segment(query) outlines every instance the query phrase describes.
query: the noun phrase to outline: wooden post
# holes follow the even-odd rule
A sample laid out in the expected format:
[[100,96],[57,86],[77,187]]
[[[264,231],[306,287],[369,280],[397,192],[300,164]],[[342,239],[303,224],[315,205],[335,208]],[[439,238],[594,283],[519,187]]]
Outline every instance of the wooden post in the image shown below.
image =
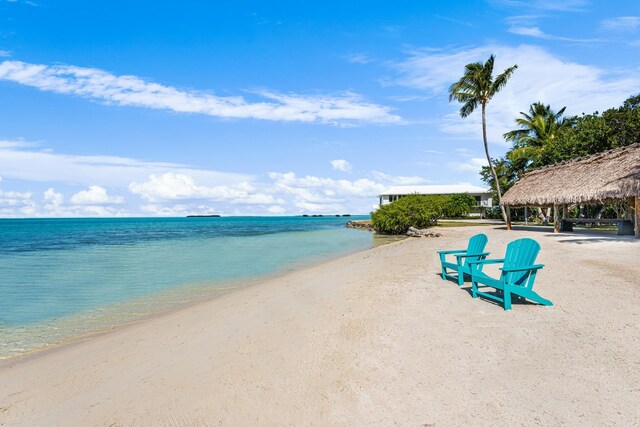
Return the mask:
[[511,230],[511,220],[510,209],[509,205],[505,205],[507,221],[506,222],[506,228],[507,230]]
[[528,208],[526,205],[524,208],[525,224],[526,225],[528,225]]
[[636,195],[635,197],[634,222],[634,230],[635,238],[640,239],[640,195]]
[[554,227],[554,233],[559,233],[559,221],[558,206],[555,202],[553,205]]

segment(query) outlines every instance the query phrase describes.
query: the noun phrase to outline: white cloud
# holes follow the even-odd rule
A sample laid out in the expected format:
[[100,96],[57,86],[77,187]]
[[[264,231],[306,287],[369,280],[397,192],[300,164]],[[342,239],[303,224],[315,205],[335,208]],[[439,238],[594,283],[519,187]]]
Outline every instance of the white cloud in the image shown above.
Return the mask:
[[278,205],[274,205],[267,208],[267,211],[272,214],[276,215],[280,215],[285,213],[286,211],[283,207]]
[[384,184],[363,178],[352,181],[342,179],[338,180],[313,176],[297,177],[295,173],[291,172],[286,173],[270,172],[268,175],[274,182],[276,189],[285,193],[294,195],[298,198],[310,202],[323,202],[350,197],[369,197],[376,196],[380,191],[384,189]]
[[111,196],[107,194],[107,190],[103,187],[97,185],[93,185],[89,187],[89,189],[78,192],[71,197],[71,203],[79,205],[92,205],[115,204],[120,204],[124,202],[124,198],[119,196]]
[[43,194],[44,200],[49,203],[44,206],[48,209],[55,209],[63,205],[64,200],[64,196],[60,193],[56,192],[53,188],[49,187]]
[[529,36],[543,38],[546,36],[538,27],[527,27],[513,26],[508,29],[508,31],[514,34]]
[[[41,200],[35,200],[32,192],[0,191],[0,215],[10,216],[78,217],[83,216],[132,216],[141,215],[180,216],[192,214],[236,214],[271,215],[313,213],[366,213],[381,191],[393,185],[423,184],[429,182],[420,176],[398,176],[375,171],[355,179],[337,179],[307,175],[298,177],[294,172],[272,172],[263,178],[238,174],[225,174],[168,163],[149,163],[127,158],[100,156],[71,156],[33,150],[37,145],[20,141],[0,141],[0,169],[6,177],[41,186],[44,181],[47,186],[40,190]],[[138,197],[113,196],[113,191],[125,188]],[[132,177],[139,177],[124,184],[123,181]],[[47,187],[55,182],[58,188]],[[3,185],[7,182],[2,176],[0,181]]]
[[391,113],[389,107],[367,102],[358,95],[350,92],[338,95],[311,95],[283,94],[266,91],[256,93],[259,100],[251,102],[240,96],[219,96],[197,91],[190,91],[146,81],[136,76],[124,75],[118,76],[100,69],[61,65],[45,65],[31,64],[19,61],[5,61],[0,64],[0,79],[12,81],[45,91],[78,96],[99,100],[108,104],[123,106],[133,106],[200,114],[223,118],[254,119],[281,121],[292,121],[326,123],[345,125],[360,123],[400,123],[402,118]]
[[567,37],[559,36],[548,34],[542,31],[539,27],[533,26],[512,26],[508,28],[508,32],[519,35],[528,36],[541,39],[548,40],[564,41],[578,43],[596,43],[601,42],[604,40],[596,39],[584,39]]
[[87,206],[76,207],[70,211],[74,213],[71,216],[83,217],[87,216],[92,217],[108,217],[129,216],[126,212],[108,206],[94,205],[85,205]]
[[249,181],[255,178],[251,175],[219,172],[192,168],[181,164],[161,162],[149,162],[126,157],[106,156],[69,155],[46,151],[36,151],[37,145],[33,143],[21,141],[0,141],[0,169],[5,177],[21,180],[43,182],[63,182],[78,185],[89,186],[97,183],[101,186],[108,188],[116,187],[127,188],[131,182],[144,180],[153,174],[161,174],[169,172],[188,175],[192,177],[205,185],[226,185]]
[[633,32],[637,31],[640,26],[640,16],[625,16],[623,17],[619,17],[606,19],[601,22],[600,27],[605,30],[620,32]]
[[402,185],[414,185],[425,184],[431,181],[419,176],[395,176],[391,175],[378,171],[373,171],[372,176],[383,185],[387,186]]
[[306,212],[330,214],[338,212],[344,211],[344,205],[340,203],[316,203],[303,201],[297,200],[299,201],[295,201],[294,206],[297,208],[299,212]]
[[347,161],[342,159],[339,159],[335,160],[331,160],[330,162],[332,166],[333,169],[336,170],[344,172],[351,172],[352,170],[352,165]]
[[[32,199],[33,194],[30,192],[6,191],[0,189],[0,215],[5,217],[20,216],[26,216],[33,215],[36,211],[36,204]],[[0,175],[0,183],[2,183],[3,179]]]
[[220,214],[221,212],[214,207],[203,205],[179,204],[170,206],[154,204],[150,204],[146,205],[142,205],[140,208],[143,213],[147,215],[158,216],[175,216],[198,215],[205,215]]
[[362,53],[356,53],[352,54],[346,55],[343,57],[345,58],[347,62],[351,63],[360,64],[366,64],[371,62],[371,60],[366,54]]
[[35,7],[41,6],[38,3],[30,0],[4,0],[8,3],[24,4]]
[[134,182],[129,185],[129,190],[146,200],[151,202],[186,199],[204,199],[220,201],[227,200],[234,204],[275,204],[280,202],[270,195],[258,193],[252,185],[246,182],[239,183],[231,186],[216,186],[210,187],[197,184],[193,177],[183,174],[169,172],[161,175],[150,175],[147,181],[141,182]]
[[[490,45],[453,52],[435,51],[416,51],[405,61],[395,66],[401,72],[397,84],[424,91],[434,97],[446,99],[448,95],[448,87],[462,75],[465,65],[472,62],[485,61],[492,54],[496,54],[495,74],[516,63],[518,68],[504,89],[493,98],[487,108],[488,137],[490,142],[504,144],[502,134],[514,128],[514,121],[521,111],[527,111],[531,103],[538,101],[549,104],[556,110],[566,106],[568,115],[599,111],[618,106],[633,93],[633,88],[640,87],[640,77],[636,70],[610,70],[569,61],[556,56],[541,47],[526,45],[511,47],[499,45]],[[481,118],[478,111],[465,119],[459,117],[459,104],[451,102],[452,113],[445,116],[441,123],[441,130],[459,137],[481,140]]]
[[107,203],[121,203],[120,198],[113,198],[108,196],[104,188],[97,186],[92,186],[89,190],[76,193],[71,198],[72,205],[68,205],[64,203],[65,198],[63,194],[50,187],[43,194],[44,206],[44,210],[35,209],[28,216],[53,217],[106,217],[129,216],[132,214],[124,210],[101,205]]
[[469,159],[465,163],[458,162],[452,163],[451,166],[456,169],[461,171],[470,172],[476,172],[476,173],[480,171],[483,166],[488,166],[487,159],[483,158],[474,157]]
[[32,199],[33,194],[30,192],[6,191],[0,190],[0,215],[5,216],[32,215],[36,210],[36,204]]
[[371,200],[375,200],[382,191],[393,185],[426,183],[425,179],[418,177],[406,177],[389,175],[378,171],[370,173],[370,178],[362,178],[353,180],[335,179],[312,176],[299,177],[293,172],[282,173],[278,172],[272,172],[267,175],[273,180],[271,191],[285,199],[297,209],[294,213],[310,212],[315,213],[337,213],[354,212],[359,213],[368,212],[371,204]]

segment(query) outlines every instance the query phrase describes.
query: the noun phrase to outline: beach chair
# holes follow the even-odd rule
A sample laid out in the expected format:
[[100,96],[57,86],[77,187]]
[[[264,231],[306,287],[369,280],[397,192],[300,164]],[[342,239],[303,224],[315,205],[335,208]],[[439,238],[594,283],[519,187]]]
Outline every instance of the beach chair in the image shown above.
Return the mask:
[[[491,259],[475,260],[470,262],[472,289],[472,295],[474,299],[479,295],[503,303],[504,310],[511,310],[512,295],[531,300],[546,306],[553,306],[552,302],[542,297],[532,290],[538,269],[545,267],[541,264],[534,264],[540,249],[539,243],[529,238],[523,238],[510,242],[507,246],[504,259]],[[482,265],[502,263],[500,278],[494,279],[481,271]],[[501,291],[496,295],[478,291],[478,283]]]
[[[477,234],[470,238],[467,249],[438,251],[440,257],[442,273],[441,274],[443,280],[452,279],[457,279],[459,287],[464,284],[464,275],[470,276],[469,261],[484,260],[489,253],[484,251],[488,239],[485,234]],[[456,262],[446,261],[446,255],[452,255],[456,258]],[[447,269],[456,270],[457,276],[447,272]]]

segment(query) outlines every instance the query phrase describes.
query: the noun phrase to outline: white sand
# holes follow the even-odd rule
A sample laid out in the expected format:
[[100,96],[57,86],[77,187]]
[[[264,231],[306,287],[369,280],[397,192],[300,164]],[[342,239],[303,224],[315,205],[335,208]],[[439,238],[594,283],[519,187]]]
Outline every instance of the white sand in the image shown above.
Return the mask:
[[[488,227],[444,228],[445,238],[409,240],[359,253],[229,294],[223,297],[27,358],[0,364],[0,425],[50,426],[207,425],[514,425],[639,425],[640,417],[640,241],[505,230]],[[535,289],[555,303],[555,307],[515,304],[509,313],[489,301],[471,298],[466,289],[440,279],[436,250],[464,247],[469,236],[481,230],[489,235],[488,249],[497,257],[502,256],[506,242],[522,236],[534,237],[543,245],[539,261],[547,265],[539,274]]]

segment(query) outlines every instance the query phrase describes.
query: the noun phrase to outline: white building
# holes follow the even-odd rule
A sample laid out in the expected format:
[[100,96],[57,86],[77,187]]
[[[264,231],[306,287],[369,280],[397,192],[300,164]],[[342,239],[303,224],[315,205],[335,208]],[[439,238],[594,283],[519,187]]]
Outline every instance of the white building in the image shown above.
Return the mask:
[[404,196],[413,194],[428,195],[443,195],[467,193],[475,198],[477,203],[477,207],[484,208],[492,207],[492,197],[489,189],[482,187],[466,184],[458,184],[454,185],[433,185],[411,186],[396,186],[390,188],[379,195],[379,206],[388,204]]

